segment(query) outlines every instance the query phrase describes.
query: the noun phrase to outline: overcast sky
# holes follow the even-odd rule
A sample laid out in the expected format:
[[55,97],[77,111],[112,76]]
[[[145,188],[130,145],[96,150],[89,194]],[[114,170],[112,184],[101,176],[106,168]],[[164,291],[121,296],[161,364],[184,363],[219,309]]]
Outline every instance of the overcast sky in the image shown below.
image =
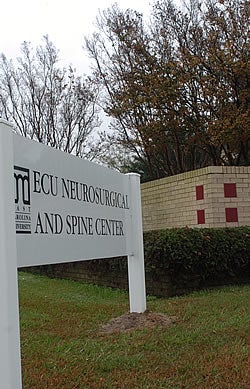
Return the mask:
[[[115,2],[111,0],[8,0],[2,0],[0,7],[1,12],[0,27],[0,53],[4,53],[9,58],[16,58],[20,52],[20,46],[23,41],[30,41],[34,46],[40,43],[43,35],[48,34],[50,38],[60,52],[60,57],[65,64],[71,64],[76,67],[78,71],[86,72],[88,61],[82,48],[84,41],[84,37],[94,31],[94,25],[98,10],[107,8]],[[122,9],[132,8],[144,13],[145,15],[149,13],[151,0],[115,0]]]

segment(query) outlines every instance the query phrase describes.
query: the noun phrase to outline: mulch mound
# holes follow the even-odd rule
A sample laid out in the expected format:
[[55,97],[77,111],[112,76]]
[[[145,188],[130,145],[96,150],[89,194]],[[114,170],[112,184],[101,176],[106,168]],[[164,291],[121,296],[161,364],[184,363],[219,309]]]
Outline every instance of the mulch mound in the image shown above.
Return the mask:
[[176,322],[176,317],[170,317],[160,313],[154,313],[150,311],[147,311],[143,313],[128,313],[121,316],[117,318],[111,319],[108,323],[101,326],[100,330],[100,334],[104,335],[109,334],[123,332],[128,332],[139,329],[149,328],[153,328],[157,326],[166,327]]

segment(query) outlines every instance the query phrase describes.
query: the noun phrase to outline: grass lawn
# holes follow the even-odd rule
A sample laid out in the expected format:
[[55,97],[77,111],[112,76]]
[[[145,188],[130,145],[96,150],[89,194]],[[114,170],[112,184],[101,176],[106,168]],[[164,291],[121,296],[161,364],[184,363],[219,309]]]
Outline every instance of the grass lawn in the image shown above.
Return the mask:
[[177,317],[177,322],[166,328],[151,328],[131,332],[108,335],[99,335],[99,326],[129,311],[128,295],[124,292],[65,280],[56,280],[27,273],[19,272],[19,281],[23,389],[54,389],[121,388],[132,389],[136,388],[203,389],[243,389],[250,388],[249,363],[249,312],[250,286],[231,287],[195,293],[178,298],[162,299],[148,297],[148,310]]

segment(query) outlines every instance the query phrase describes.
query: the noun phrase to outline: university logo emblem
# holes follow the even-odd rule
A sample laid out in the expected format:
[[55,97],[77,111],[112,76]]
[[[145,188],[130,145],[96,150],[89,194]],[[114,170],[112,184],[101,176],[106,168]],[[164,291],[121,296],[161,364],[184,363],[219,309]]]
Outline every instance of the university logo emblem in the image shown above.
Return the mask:
[[21,202],[25,205],[30,205],[30,182],[29,169],[24,168],[16,166],[14,166],[15,187],[15,204],[19,204]]
[[15,213],[16,233],[29,234],[31,233],[31,212],[30,177],[30,173],[29,169],[22,167],[14,166],[14,177],[15,199],[15,206],[16,208]]

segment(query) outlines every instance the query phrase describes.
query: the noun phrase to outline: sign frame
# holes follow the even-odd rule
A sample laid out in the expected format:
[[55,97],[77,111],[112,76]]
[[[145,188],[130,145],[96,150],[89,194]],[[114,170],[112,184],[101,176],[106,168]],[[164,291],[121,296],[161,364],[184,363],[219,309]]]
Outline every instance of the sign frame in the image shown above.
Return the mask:
[[[0,118],[0,263],[1,267],[0,278],[0,370],[1,382],[5,389],[22,389],[21,366],[20,336],[18,290],[17,267],[18,269],[17,250],[17,238],[14,215],[15,215],[14,192],[13,180],[15,155],[14,142],[14,137],[17,137],[13,130],[13,126],[8,122]],[[126,225],[127,245],[129,248],[127,256],[128,260],[128,270],[129,292],[130,312],[144,313],[146,309],[146,296],[143,242],[142,221],[140,187],[140,176],[135,173],[130,173],[126,175],[129,181],[130,208]],[[80,261],[82,258],[74,259]],[[59,259],[56,263],[60,263]]]

